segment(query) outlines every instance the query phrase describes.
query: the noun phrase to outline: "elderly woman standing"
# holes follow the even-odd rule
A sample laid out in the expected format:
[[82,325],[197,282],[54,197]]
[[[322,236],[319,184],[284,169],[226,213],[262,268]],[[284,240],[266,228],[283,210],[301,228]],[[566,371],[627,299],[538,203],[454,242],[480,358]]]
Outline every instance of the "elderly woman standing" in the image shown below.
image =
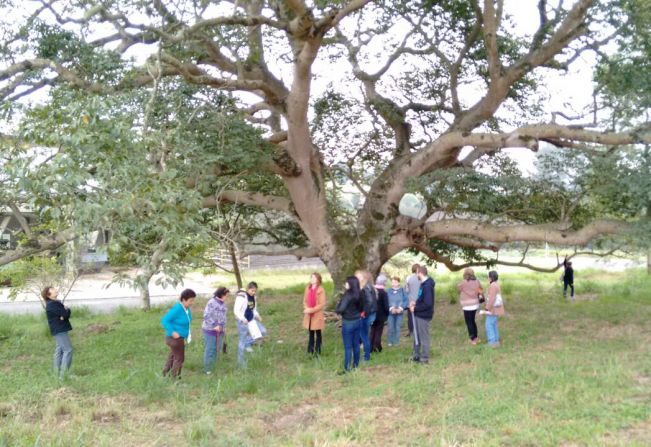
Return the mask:
[[463,277],[463,281],[458,284],[458,289],[460,293],[460,302],[464,315],[465,321],[470,339],[470,343],[473,345],[477,345],[479,341],[477,326],[475,320],[476,314],[480,304],[479,299],[479,294],[483,291],[480,283],[476,278],[474,272],[471,268],[464,269]]
[[171,349],[163,369],[163,376],[170,374],[172,378],[179,379],[184,361],[185,357],[185,345],[191,341],[190,327],[192,318],[191,308],[196,297],[196,293],[190,289],[185,289],[181,294],[180,301],[170,308],[168,312],[161,318],[161,323],[165,330],[165,342]]
[[498,283],[498,274],[495,270],[488,273],[490,284],[487,291],[486,306],[487,314],[485,323],[486,327],[487,340],[490,346],[495,348],[500,346],[500,339],[498,327],[498,318],[504,315],[504,305],[499,284]]
[[403,315],[404,310],[408,308],[409,304],[408,294],[400,286],[400,278],[395,275],[392,279],[392,287],[387,291],[389,307],[388,324],[388,346],[398,346]]
[[56,347],[54,353],[53,369],[59,378],[63,378],[71,366],[73,354],[73,349],[68,332],[72,330],[70,322],[71,310],[64,306],[62,302],[58,300],[58,290],[53,287],[49,286],[42,290],[41,295],[46,304],[46,314],[50,331],[56,342]]
[[204,308],[204,313],[202,327],[205,345],[204,348],[204,371],[206,375],[211,375],[219,353],[223,350],[225,332],[227,317],[227,306],[225,301],[230,291],[225,287],[219,287],[215,292]]
[[324,288],[322,286],[322,276],[317,272],[313,272],[310,277],[310,284],[307,285],[304,292],[304,311],[303,324],[304,328],[308,330],[308,342],[307,353],[319,356],[321,353],[322,339],[322,332],[325,328],[325,318],[324,311],[326,304],[326,296]]

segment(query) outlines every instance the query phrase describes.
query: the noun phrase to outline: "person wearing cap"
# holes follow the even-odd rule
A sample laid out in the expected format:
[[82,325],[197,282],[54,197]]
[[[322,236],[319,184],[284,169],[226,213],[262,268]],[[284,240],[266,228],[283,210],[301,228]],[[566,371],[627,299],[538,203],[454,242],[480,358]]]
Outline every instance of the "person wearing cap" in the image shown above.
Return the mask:
[[219,287],[208,302],[204,310],[202,329],[204,337],[205,346],[204,351],[204,371],[206,375],[212,374],[218,355],[222,351],[223,347],[227,317],[227,306],[225,301],[230,291],[225,287]]
[[373,322],[370,329],[370,339],[372,352],[382,352],[382,345],[381,340],[385,323],[386,323],[389,313],[389,309],[388,296],[385,287],[387,276],[382,273],[376,278],[375,288],[377,296],[377,307],[375,320]]

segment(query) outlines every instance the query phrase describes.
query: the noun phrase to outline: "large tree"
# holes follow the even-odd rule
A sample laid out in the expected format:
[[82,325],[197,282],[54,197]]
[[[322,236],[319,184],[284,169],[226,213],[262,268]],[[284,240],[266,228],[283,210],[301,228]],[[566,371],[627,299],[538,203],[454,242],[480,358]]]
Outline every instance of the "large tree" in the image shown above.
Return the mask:
[[[205,208],[236,204],[254,208],[250,221],[271,212],[266,224],[256,226],[261,233],[281,228],[283,237],[273,236],[298,254],[319,256],[337,280],[360,266],[376,271],[397,252],[410,247],[454,267],[450,253],[463,249],[472,256],[473,250],[519,241],[582,246],[599,236],[619,233],[628,226],[620,218],[631,217],[578,203],[565,207],[553,200],[558,191],[514,172],[499,152],[506,147],[535,151],[543,141],[574,152],[651,142],[648,126],[620,133],[544,120],[545,76],[553,70],[566,70],[587,52],[595,51],[619,34],[629,18],[619,2],[588,0],[530,3],[528,14],[538,17],[536,28],[522,33],[502,1],[400,0],[171,1],[157,0],[73,1],[8,2],[3,2],[3,17],[10,17],[0,49],[6,61],[0,71],[0,97],[8,105],[44,89],[70,88],[100,97],[156,91],[163,82],[197,87],[190,95],[200,102],[206,90],[227,93],[236,106],[235,115],[248,120],[261,136],[245,150],[233,147],[240,159],[206,161],[197,151],[195,160],[183,154],[187,187],[202,194]],[[427,196],[431,212],[420,219],[401,216],[398,208],[403,195],[415,189]],[[342,184],[356,185],[363,200],[357,208],[341,206]],[[196,106],[203,126],[210,126],[212,100]],[[173,159],[186,141],[178,138],[164,152]],[[146,119],[132,129],[140,135],[148,134]],[[477,204],[472,191],[482,192],[483,201]],[[169,111],[165,122],[174,121],[175,111]],[[192,135],[201,138],[200,127]]]

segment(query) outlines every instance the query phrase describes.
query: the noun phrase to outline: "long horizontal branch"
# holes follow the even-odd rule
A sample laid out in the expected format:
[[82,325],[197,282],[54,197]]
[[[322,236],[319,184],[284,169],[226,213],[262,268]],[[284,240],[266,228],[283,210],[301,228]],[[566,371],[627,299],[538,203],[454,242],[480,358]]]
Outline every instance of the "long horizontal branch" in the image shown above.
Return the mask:
[[281,249],[269,248],[264,249],[258,248],[246,250],[246,249],[242,251],[241,257],[254,255],[267,256],[280,256],[289,255],[296,256],[298,259],[316,257],[320,256],[315,248],[310,246],[310,247],[285,248]]
[[221,203],[235,203],[255,206],[259,206],[266,209],[281,211],[294,216],[294,207],[291,201],[284,197],[264,195],[260,193],[243,191],[229,190],[225,190],[213,196],[203,198],[203,207],[208,208],[212,208],[216,207]]
[[466,146],[471,146],[489,151],[504,148],[525,148],[537,150],[539,141],[546,141],[551,139],[611,146],[620,146],[632,144],[651,144],[651,131],[647,130],[628,132],[602,132],[585,129],[581,129],[555,124],[541,124],[521,127],[511,132],[503,133],[485,133],[451,132],[443,136],[420,151],[410,155],[409,159],[404,161],[401,171],[401,176],[417,176],[425,174],[447,162],[450,157],[460,148]]
[[631,226],[627,223],[615,220],[598,220],[591,223],[578,230],[572,230],[564,223],[532,225],[521,224],[515,225],[496,225],[479,221],[466,219],[445,219],[438,221],[428,222],[424,225],[425,237],[430,238],[443,238],[453,236],[469,236],[474,238],[497,243],[518,242],[546,242],[554,244],[567,246],[574,245],[585,245],[597,236],[617,234],[624,232]]
[[50,236],[40,236],[35,239],[31,239],[25,244],[17,249],[6,252],[0,257],[0,266],[5,265],[23,258],[46,251],[55,249],[77,238],[79,236],[71,229],[67,229]]

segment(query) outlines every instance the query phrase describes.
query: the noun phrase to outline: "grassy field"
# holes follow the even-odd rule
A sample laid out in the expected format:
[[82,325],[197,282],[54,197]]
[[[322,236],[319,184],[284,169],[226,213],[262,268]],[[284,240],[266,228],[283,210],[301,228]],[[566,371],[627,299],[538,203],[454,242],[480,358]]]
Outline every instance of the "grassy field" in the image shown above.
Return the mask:
[[[73,311],[74,377],[60,384],[48,371],[53,345],[43,317],[2,317],[0,333],[0,446],[170,446],[193,445],[218,446],[280,446],[417,445],[538,446],[651,445],[651,280],[641,271],[618,273],[582,270],[577,277],[578,300],[573,304],[563,302],[557,274],[505,274],[501,279],[508,315],[499,323],[504,345],[500,350],[469,346],[459,305],[450,303],[458,276],[437,276],[437,306],[432,328],[432,356],[430,366],[410,365],[408,340],[373,357],[370,364],[351,374],[338,376],[343,354],[336,326],[330,324],[324,336],[324,353],[321,359],[310,359],[304,354],[306,335],[300,326],[301,298],[299,285],[261,277],[261,312],[272,339],[251,354],[247,371],[238,370],[235,364],[236,334],[230,317],[229,353],[220,360],[218,372],[211,377],[201,374],[202,345],[199,328],[203,300],[195,304],[194,343],[188,348],[182,383],[175,384],[159,376],[167,351],[159,321],[165,308],[145,313],[128,309],[109,315],[94,315],[79,309]],[[268,289],[281,283],[285,289]]]

